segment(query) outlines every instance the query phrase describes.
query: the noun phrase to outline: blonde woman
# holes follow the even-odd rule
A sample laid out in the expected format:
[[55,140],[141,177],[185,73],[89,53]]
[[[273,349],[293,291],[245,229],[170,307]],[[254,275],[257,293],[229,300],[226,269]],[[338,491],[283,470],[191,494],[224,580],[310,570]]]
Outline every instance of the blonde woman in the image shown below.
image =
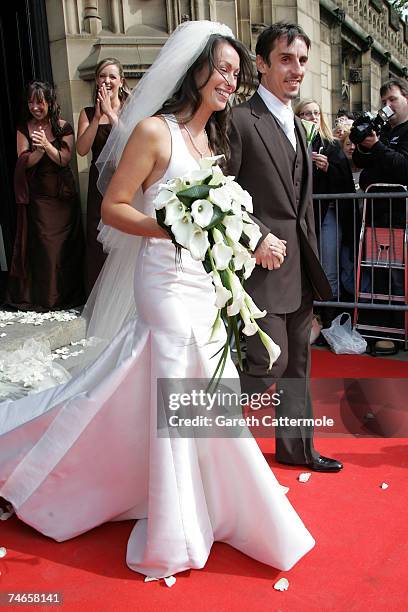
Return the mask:
[[120,111],[129,93],[121,63],[116,58],[105,58],[97,65],[95,73],[94,105],[82,109],[79,118],[76,148],[79,155],[84,157],[92,149],[92,157],[89,174],[87,205],[86,252],[86,291],[89,295],[104,263],[106,255],[97,239],[98,227],[100,221],[102,196],[97,188],[98,172],[95,163],[107,140],[113,126],[117,124]]
[[[313,176],[313,194],[345,193],[354,192],[355,190],[350,167],[338,141],[334,137],[319,103],[311,99],[304,99],[297,104],[294,110],[295,114],[301,118],[315,123],[318,130],[312,144]],[[342,241],[342,230],[345,225],[349,207],[343,206],[340,200],[337,209],[335,201],[323,200],[314,202],[314,208],[316,228],[322,265],[328,278],[335,299],[340,297],[339,261]]]

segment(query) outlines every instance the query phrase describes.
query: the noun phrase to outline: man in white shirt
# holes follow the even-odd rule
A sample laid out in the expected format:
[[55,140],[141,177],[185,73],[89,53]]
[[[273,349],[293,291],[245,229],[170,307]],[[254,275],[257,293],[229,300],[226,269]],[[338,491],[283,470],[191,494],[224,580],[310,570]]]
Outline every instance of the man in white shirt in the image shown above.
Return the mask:
[[318,258],[312,203],[312,168],[306,145],[303,127],[292,111],[291,100],[296,98],[305,73],[311,40],[297,24],[279,22],[265,29],[258,38],[256,49],[256,61],[260,84],[258,90],[250,100],[234,108],[230,135],[231,153],[228,170],[253,197],[254,219],[259,225],[262,236],[254,253],[258,264],[245,286],[260,309],[268,311],[266,317],[258,320],[259,324],[281,348],[281,355],[269,371],[268,355],[257,335],[248,338],[245,370],[241,377],[243,391],[249,393],[262,393],[279,379],[279,390],[283,390],[277,416],[299,419],[296,426],[283,426],[276,429],[276,458],[280,463],[304,465],[315,471],[336,472],[342,469],[342,464],[335,460],[320,456],[313,448],[313,428],[303,422],[313,416],[308,386],[310,363],[310,333],[312,316],[313,298],[324,300],[331,299],[331,290]]

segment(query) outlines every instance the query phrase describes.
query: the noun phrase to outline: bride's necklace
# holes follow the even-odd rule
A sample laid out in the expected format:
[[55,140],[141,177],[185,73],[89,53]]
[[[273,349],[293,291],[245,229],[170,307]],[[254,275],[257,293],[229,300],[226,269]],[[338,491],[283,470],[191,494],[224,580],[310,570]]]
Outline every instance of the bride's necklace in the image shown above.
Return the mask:
[[203,158],[205,154],[209,149],[209,147],[210,149],[208,136],[205,130],[202,131],[204,132],[206,139],[206,148],[203,153],[196,144],[193,137],[188,128],[186,124],[183,124],[183,126],[186,131],[188,135],[192,145],[195,150],[200,156],[202,158]]

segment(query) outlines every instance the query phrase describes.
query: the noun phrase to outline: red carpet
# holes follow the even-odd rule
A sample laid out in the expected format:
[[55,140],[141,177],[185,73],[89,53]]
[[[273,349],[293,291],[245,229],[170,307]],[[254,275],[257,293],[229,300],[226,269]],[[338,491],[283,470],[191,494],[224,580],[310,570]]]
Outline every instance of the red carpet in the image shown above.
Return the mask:
[[[289,572],[282,573],[252,560],[226,545],[215,544],[205,569],[178,574],[176,583],[170,590],[162,582],[144,583],[143,578],[127,569],[124,562],[127,537],[134,522],[107,524],[71,541],[56,543],[37,533],[14,517],[0,524],[0,545],[8,549],[7,557],[0,559],[0,592],[25,591],[63,591],[65,605],[55,610],[122,611],[224,611],[236,610],[301,612],[332,611],[342,612],[404,610],[408,599],[407,572],[408,545],[406,511],[408,452],[406,439],[354,438],[317,439],[316,445],[323,454],[336,457],[346,463],[343,473],[331,475],[313,473],[308,483],[302,484],[296,480],[300,469],[274,465],[272,456],[273,442],[267,439],[260,440],[260,445],[281,483],[289,487],[289,498],[316,539],[316,547]],[[326,351],[313,351],[313,374],[320,376],[390,376],[396,371],[402,376],[408,365],[402,362],[362,357],[336,356]],[[283,575],[289,579],[289,591],[279,593],[272,588],[275,581]],[[383,481],[390,485],[385,491],[379,487]]]

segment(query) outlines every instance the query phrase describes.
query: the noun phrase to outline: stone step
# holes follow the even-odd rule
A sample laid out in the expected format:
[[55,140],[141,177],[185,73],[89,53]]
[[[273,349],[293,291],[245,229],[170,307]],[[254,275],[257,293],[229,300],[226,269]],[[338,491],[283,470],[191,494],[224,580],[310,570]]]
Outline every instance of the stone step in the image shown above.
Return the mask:
[[68,345],[72,342],[76,342],[84,338],[86,333],[86,320],[78,314],[75,318],[66,321],[44,320],[40,325],[32,323],[21,323],[18,318],[12,320],[12,324],[8,325],[4,325],[5,321],[2,315],[5,311],[0,310],[0,351],[13,351],[21,348],[26,340],[33,339],[40,341],[48,341],[50,346],[51,351]]

